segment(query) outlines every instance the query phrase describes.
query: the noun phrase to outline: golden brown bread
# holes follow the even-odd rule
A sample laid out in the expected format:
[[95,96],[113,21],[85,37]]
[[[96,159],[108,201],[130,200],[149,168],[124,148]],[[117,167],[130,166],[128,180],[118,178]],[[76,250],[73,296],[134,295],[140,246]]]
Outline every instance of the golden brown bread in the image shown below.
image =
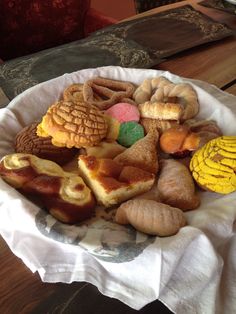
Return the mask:
[[160,198],[162,202],[171,206],[179,208],[185,211],[194,209],[198,207],[200,203],[200,197],[196,194],[194,182],[190,172],[186,166],[177,161],[173,159],[167,159],[161,161],[161,169],[158,180],[157,186],[160,193]]
[[57,146],[72,148],[73,147],[79,148],[87,146],[92,146],[98,144],[102,139],[106,137],[108,127],[105,119],[102,113],[96,107],[84,102],[78,102],[74,103],[70,101],[59,101],[49,107],[49,108],[37,129],[37,135],[44,137],[48,136],[52,136],[52,143]]
[[179,230],[182,227],[186,224],[186,220],[183,213],[180,209],[176,208],[151,200],[135,199],[137,200],[130,200],[120,205],[120,206],[117,210],[115,217],[115,221],[120,224],[130,224],[139,231],[147,234],[161,236],[170,236],[176,234]]
[[90,189],[85,184],[81,177],[76,174],[64,172],[62,168],[54,162],[42,159],[30,154],[20,154],[15,154],[7,155],[0,161],[0,176],[8,183],[26,195],[34,195],[38,196],[49,212],[57,219],[66,223],[75,223],[91,217],[96,203]]

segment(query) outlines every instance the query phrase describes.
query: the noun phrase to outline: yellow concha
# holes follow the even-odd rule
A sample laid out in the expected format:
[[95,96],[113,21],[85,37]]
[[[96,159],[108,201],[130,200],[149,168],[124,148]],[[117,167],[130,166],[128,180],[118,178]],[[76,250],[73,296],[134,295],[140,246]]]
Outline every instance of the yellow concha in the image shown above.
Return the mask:
[[206,144],[194,154],[191,160],[190,165],[190,169],[195,180],[201,187],[207,190],[212,191],[223,194],[227,194],[236,191],[236,136],[223,136],[212,140]]

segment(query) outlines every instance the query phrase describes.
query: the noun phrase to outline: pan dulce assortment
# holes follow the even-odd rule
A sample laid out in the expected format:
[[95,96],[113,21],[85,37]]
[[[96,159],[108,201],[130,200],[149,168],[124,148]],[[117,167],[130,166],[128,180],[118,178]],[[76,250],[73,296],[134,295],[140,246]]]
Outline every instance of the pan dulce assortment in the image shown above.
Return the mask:
[[[139,231],[152,235],[169,236],[176,234],[180,228],[186,225],[185,211],[197,209],[200,204],[199,190],[225,194],[236,191],[236,136],[223,136],[220,129],[214,121],[200,120],[196,118],[199,108],[197,93],[189,83],[175,84],[164,77],[160,76],[154,78],[146,79],[138,86],[128,82],[96,77],[81,83],[70,85],[62,92],[62,98],[50,105],[47,111],[40,121],[27,126],[18,133],[15,139],[15,153],[4,156],[0,163],[0,175],[9,184],[26,196],[40,200],[40,204],[53,216],[61,222],[72,224],[80,222],[93,217],[97,204],[115,210],[114,221],[119,224],[130,224]],[[77,166],[69,171],[67,167],[70,163]]]

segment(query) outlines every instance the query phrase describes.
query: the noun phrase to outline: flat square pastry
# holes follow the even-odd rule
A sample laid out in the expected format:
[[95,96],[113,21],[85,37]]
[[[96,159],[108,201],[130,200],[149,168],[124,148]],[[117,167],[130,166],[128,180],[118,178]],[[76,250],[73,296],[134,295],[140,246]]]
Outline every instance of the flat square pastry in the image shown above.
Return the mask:
[[128,166],[123,166],[111,159],[99,158],[92,156],[79,155],[79,167],[81,175],[93,192],[99,204],[109,207],[120,203],[131,198],[132,197],[143,193],[150,190],[155,180],[155,175],[146,171],[140,169],[136,167]]

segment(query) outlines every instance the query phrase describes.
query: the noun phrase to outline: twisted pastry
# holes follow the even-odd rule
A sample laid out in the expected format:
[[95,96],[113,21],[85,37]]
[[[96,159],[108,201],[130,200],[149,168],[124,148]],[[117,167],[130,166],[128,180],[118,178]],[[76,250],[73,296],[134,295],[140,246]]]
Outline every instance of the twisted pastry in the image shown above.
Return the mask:
[[[134,85],[132,83],[104,78],[100,77],[97,77],[86,81],[83,86],[83,94],[85,101],[91,104],[96,106],[100,109],[104,110],[119,102],[124,102],[132,104],[136,104],[131,98],[135,89]],[[98,94],[101,98],[101,100],[95,98]]]
[[82,178],[76,174],[66,172],[57,164],[51,161],[39,158],[30,154],[17,153],[15,154],[6,155],[0,162],[0,175],[6,182],[26,195],[36,195],[51,214],[57,219],[66,223],[76,223],[92,216],[95,205],[95,200],[89,188],[85,184]]

